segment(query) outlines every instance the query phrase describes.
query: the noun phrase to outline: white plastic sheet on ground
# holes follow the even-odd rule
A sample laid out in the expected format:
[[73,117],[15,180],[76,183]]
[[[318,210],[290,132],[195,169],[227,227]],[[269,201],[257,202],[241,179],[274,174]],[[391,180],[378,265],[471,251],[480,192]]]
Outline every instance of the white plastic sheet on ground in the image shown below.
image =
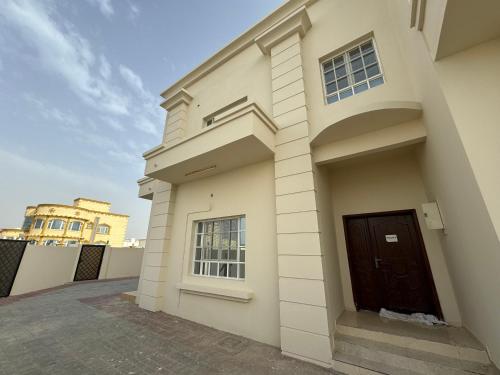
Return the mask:
[[429,326],[438,325],[447,325],[447,323],[438,319],[436,316],[430,314],[418,313],[414,313],[410,315],[395,312],[382,308],[380,309],[379,315],[384,318],[399,320],[424,324]]

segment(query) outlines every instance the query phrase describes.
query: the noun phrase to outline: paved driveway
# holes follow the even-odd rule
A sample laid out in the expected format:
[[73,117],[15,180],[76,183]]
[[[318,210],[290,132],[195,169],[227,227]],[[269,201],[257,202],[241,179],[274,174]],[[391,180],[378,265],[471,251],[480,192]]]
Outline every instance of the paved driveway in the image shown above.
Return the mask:
[[281,356],[279,349],[226,333],[162,313],[151,313],[119,298],[120,292],[136,290],[137,279],[117,281],[82,283],[11,302],[5,301],[0,302],[0,375],[29,374],[71,375],[88,374],[104,375],[109,374],[254,374],[331,374],[331,372],[315,366]]

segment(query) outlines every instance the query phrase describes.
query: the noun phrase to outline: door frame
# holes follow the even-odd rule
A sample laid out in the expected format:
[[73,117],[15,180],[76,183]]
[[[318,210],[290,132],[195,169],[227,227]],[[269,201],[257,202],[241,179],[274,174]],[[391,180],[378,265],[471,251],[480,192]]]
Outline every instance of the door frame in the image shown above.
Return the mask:
[[[357,293],[359,292],[353,281],[353,262],[351,253],[352,251],[350,247],[349,238],[347,231],[347,220],[354,218],[363,218],[387,216],[408,215],[412,217],[414,227],[417,234],[417,240],[419,243],[419,247],[423,261],[427,280],[431,288],[432,301],[434,305],[437,316],[440,319],[444,319],[431,268],[421,230],[419,221],[416,213],[416,209],[406,209],[402,210],[397,210],[344,215],[342,216],[348,261],[353,297],[357,312],[359,310],[357,302],[358,297]],[[372,245],[371,240],[368,244],[373,255]]]

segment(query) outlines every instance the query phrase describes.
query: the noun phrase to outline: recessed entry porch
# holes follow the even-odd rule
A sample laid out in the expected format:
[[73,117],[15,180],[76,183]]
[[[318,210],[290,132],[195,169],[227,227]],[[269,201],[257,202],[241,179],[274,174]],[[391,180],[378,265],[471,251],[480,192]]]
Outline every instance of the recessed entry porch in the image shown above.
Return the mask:
[[[317,167],[319,215],[324,251],[324,272],[327,297],[327,306],[332,329],[334,369],[345,374],[374,373],[466,374],[470,371],[486,375],[491,368],[485,348],[462,326],[460,313],[440,242],[441,230],[428,229],[421,205],[432,200],[427,191],[419,166],[419,159],[425,151],[418,143],[396,148],[325,163]],[[431,327],[380,318],[377,312],[382,308],[405,313],[420,312],[434,314],[448,323],[449,327]]]
[[320,188],[319,198],[321,223],[324,243],[329,244],[325,251],[325,274],[330,290],[330,303],[335,317],[340,316],[343,311],[371,310],[377,312],[382,308],[408,313],[419,312],[433,314],[456,326],[461,326],[461,318],[442,250],[438,231],[427,228],[421,204],[430,202],[418,164],[419,146],[412,145],[322,165],[317,171]]

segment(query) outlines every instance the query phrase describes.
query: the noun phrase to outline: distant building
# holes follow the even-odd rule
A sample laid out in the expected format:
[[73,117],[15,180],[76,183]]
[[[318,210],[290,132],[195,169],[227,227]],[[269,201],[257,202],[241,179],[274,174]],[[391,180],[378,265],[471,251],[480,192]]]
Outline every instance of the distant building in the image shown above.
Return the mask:
[[25,236],[25,231],[19,228],[3,228],[5,229],[0,229],[0,239],[23,240],[24,240]]
[[123,244],[123,247],[130,247],[143,248],[145,247],[146,239],[142,239],[130,238],[125,240]]
[[67,246],[77,246],[83,243],[108,244],[112,246],[122,246],[128,223],[128,215],[110,213],[111,203],[83,198],[74,199],[73,206],[58,204],[40,204],[36,206],[27,206],[25,213],[25,219],[21,229],[0,229],[0,238],[19,239],[25,239],[36,245]]

